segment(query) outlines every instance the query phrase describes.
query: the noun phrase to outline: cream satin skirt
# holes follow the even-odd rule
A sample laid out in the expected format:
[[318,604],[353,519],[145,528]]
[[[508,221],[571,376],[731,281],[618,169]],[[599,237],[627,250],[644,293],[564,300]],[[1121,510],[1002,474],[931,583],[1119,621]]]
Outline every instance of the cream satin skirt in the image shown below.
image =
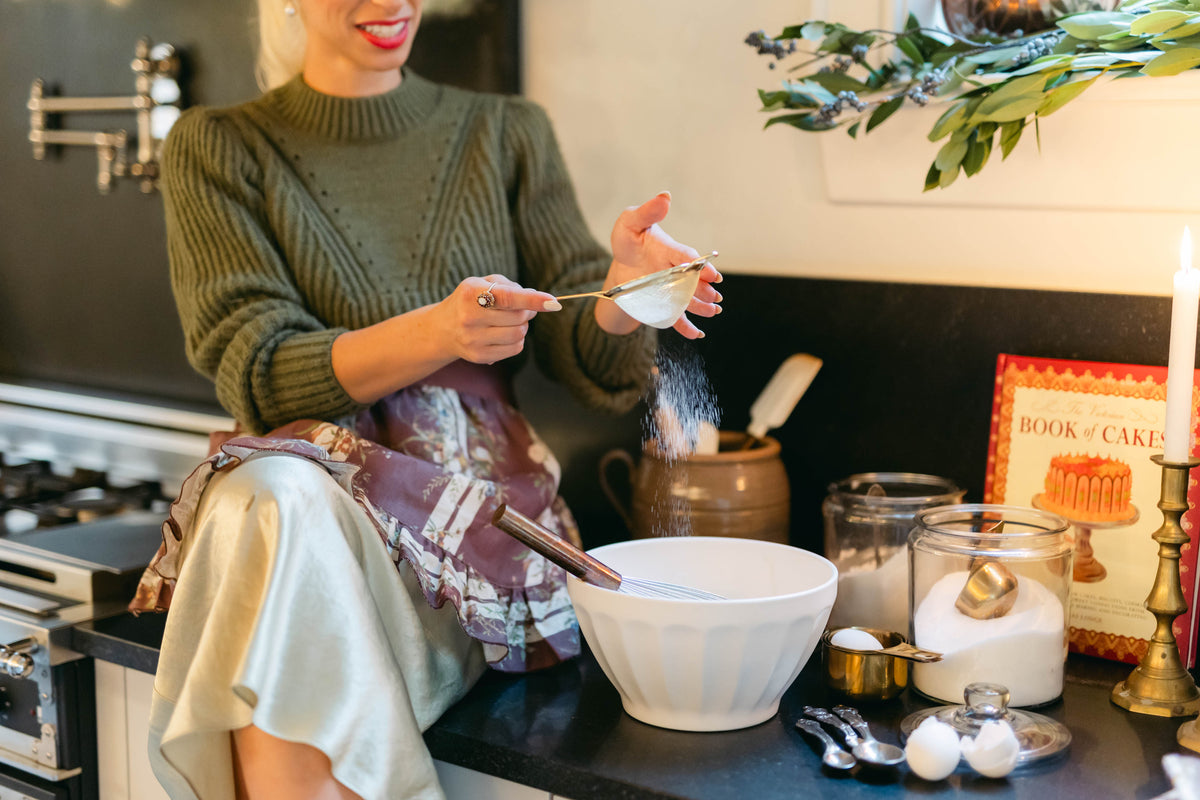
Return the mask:
[[300,457],[263,454],[213,478],[202,498],[192,535],[186,537],[179,579],[171,603],[156,677],[148,747],[155,774],[173,800],[232,800],[234,793],[230,731],[252,724],[274,736],[311,745],[328,755],[336,779],[367,800],[445,800],[421,733],[476,682],[486,668],[481,646],[463,632],[451,605],[430,609],[407,563],[394,564],[366,514],[322,468]]

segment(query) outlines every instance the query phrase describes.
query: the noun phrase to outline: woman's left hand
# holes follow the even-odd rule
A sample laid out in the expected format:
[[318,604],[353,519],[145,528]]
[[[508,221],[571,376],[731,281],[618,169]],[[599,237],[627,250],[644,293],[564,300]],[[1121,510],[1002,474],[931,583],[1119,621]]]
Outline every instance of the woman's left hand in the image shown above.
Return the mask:
[[[604,285],[605,291],[617,284],[691,261],[699,257],[698,251],[674,240],[659,225],[669,211],[671,197],[668,192],[662,192],[641,205],[627,208],[618,217],[611,234],[611,246],[614,259]],[[722,276],[710,262],[701,269],[699,284],[685,312],[705,317],[712,317],[721,313],[722,295],[711,285],[721,282]],[[613,303],[597,303],[597,318],[603,328],[615,333],[627,333],[636,328],[638,323],[627,316]],[[704,333],[692,323],[685,313],[674,323],[673,328],[687,339],[703,338]]]

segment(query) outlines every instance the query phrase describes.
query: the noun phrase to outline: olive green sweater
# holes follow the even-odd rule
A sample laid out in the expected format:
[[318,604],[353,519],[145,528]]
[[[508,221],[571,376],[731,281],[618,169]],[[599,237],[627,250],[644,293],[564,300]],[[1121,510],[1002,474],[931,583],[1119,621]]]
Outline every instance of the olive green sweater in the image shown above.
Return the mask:
[[[444,299],[465,278],[499,272],[525,286],[558,294],[599,289],[611,258],[586,229],[547,116],[537,105],[519,98],[482,94],[436,85],[407,70],[400,86],[386,95],[345,99],[315,92],[299,77],[254,101],[227,109],[193,108],[184,113],[170,132],[163,152],[164,192],[172,284],[192,365],[215,382],[219,401],[248,431],[261,432],[300,418],[333,420],[361,409],[334,377],[330,352],[335,336]],[[656,331],[647,327],[627,336],[609,335],[596,326],[591,300],[566,302],[562,312],[538,314],[529,333],[538,364],[589,407],[618,411],[630,408],[639,398],[653,361]]]

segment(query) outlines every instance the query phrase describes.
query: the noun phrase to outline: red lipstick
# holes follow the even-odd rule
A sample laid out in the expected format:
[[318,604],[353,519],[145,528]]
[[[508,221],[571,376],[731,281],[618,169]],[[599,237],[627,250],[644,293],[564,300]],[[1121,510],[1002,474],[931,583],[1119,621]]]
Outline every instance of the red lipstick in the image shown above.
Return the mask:
[[396,49],[402,46],[408,38],[409,26],[409,19],[379,22],[373,21],[356,25],[356,27],[366,40],[376,47],[389,50]]

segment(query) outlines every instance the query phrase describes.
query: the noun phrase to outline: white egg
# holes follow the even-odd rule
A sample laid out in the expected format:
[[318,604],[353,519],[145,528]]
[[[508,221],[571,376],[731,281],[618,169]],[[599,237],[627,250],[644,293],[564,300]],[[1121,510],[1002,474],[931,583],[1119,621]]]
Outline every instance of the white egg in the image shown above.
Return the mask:
[[962,754],[973,769],[985,777],[1000,778],[1006,776],[1015,768],[1020,753],[1020,745],[1015,733],[1010,725],[1003,721],[989,721],[984,723],[975,737],[964,737],[961,743]]
[[848,649],[866,651],[883,649],[882,645],[876,637],[866,631],[849,628],[843,628],[836,631],[830,638],[831,644]]
[[955,770],[960,759],[960,746],[958,734],[952,726],[931,716],[922,721],[909,735],[905,747],[905,756],[910,769],[921,778],[931,781],[943,780]]

